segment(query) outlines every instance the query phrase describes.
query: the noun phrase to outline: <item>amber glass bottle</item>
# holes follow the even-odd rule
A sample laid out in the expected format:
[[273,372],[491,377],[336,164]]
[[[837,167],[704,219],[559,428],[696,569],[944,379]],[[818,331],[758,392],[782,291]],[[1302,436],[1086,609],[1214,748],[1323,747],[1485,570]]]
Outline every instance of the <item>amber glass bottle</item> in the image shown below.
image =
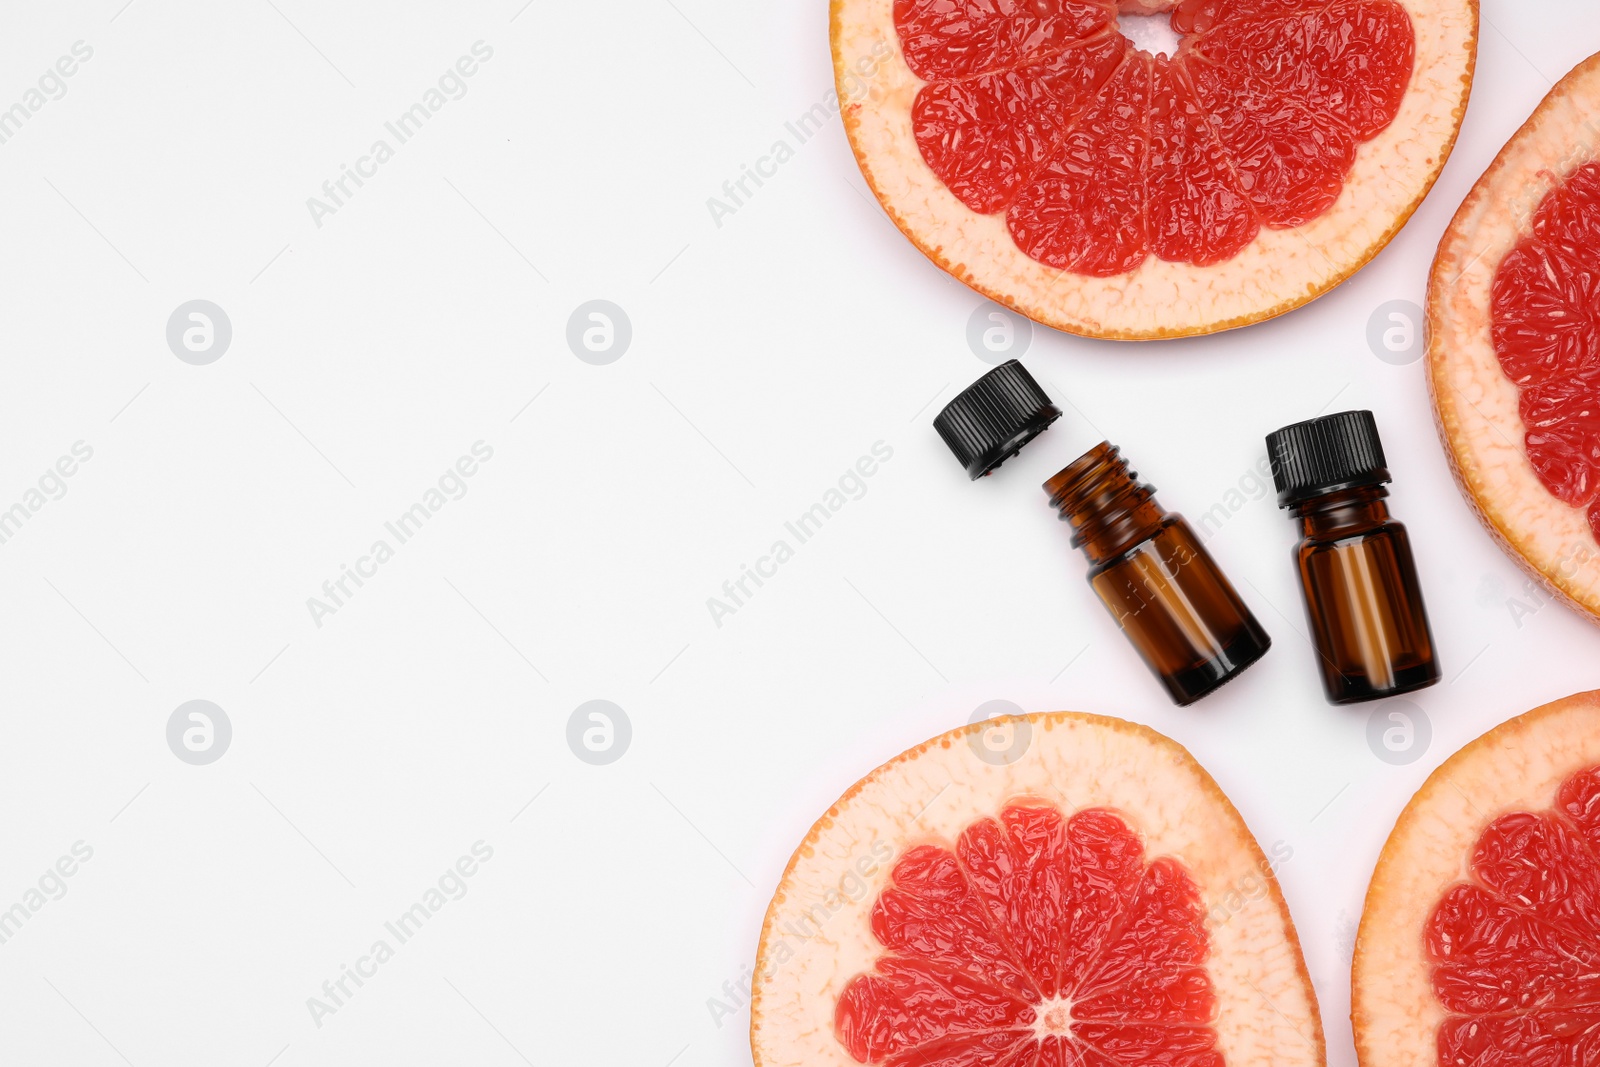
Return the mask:
[[1334,704],[1349,704],[1403,694],[1435,684],[1441,677],[1408,535],[1403,525],[1392,520],[1386,502],[1390,477],[1372,412],[1355,410],[1283,428],[1267,438],[1280,503],[1299,522],[1302,538],[1295,553],[1327,700]]
[[1073,542],[1090,560],[1089,583],[1177,704],[1188,705],[1216,690],[1263,656],[1272,642],[1181,516],[1165,512],[1155,500],[1153,487],[1140,483],[1116,447],[1103,442],[1044,484],[1051,503],[1073,530]]

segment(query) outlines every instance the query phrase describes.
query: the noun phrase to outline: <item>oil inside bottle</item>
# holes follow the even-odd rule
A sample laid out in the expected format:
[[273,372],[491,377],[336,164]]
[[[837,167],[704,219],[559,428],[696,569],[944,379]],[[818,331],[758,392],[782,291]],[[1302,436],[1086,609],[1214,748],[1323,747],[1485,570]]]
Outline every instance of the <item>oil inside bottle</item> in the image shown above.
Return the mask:
[[1390,474],[1373,413],[1349,410],[1281,428],[1266,439],[1280,504],[1298,522],[1302,538],[1296,549],[1296,561],[1326,697],[1334,705],[1363,702],[1415,691],[1438,682],[1441,675],[1406,527],[1391,518],[1387,502]]
[[1272,642],[1181,515],[1166,513],[1155,500],[1153,487],[1140,483],[1117,448],[1104,441],[1044,484],[1051,502],[1073,529],[1073,543],[1090,559],[1089,583],[1176,703],[1186,706],[1209,694],[1262,657]]
[[1364,487],[1333,494],[1295,506],[1291,512],[1301,525],[1303,539],[1297,550],[1297,561],[1326,695],[1335,704],[1357,703],[1411,692],[1434,684],[1441,678],[1409,538],[1404,526],[1390,519],[1383,487]]

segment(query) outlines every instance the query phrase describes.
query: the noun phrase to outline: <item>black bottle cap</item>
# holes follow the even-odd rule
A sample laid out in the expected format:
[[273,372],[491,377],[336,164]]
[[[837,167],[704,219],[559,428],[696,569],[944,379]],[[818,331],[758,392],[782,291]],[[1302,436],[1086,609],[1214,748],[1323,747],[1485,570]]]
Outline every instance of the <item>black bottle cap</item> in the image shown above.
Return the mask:
[[1392,481],[1372,411],[1361,410],[1339,413],[1288,426],[1268,436],[1267,445],[1280,508],[1287,508],[1312,498],[1341,490],[1386,483]]
[[950,402],[933,421],[936,430],[973,480],[988,475],[1063,415],[1019,361],[1010,360],[984,375]]

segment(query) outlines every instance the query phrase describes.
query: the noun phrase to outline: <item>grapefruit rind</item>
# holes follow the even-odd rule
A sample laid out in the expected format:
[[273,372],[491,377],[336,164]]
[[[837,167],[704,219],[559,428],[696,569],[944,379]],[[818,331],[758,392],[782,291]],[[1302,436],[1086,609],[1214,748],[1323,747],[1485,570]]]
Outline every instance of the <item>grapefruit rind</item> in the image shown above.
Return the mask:
[[[1293,925],[1270,865],[1236,809],[1190,754],[1175,742],[1145,727],[1112,718],[1064,712],[990,720],[943,734],[890,761],[861,780],[818,820],[792,857],[764,918],[751,1001],[751,1041],[755,1067],[859,1067],[834,1035],[835,1000],[853,976],[870,971],[883,950],[870,929],[872,907],[898,857],[917,844],[949,845],[961,829],[977,819],[997,815],[1007,801],[1024,797],[1045,799],[1070,812],[1095,807],[1112,808],[1143,835],[1148,859],[1171,855],[1182,863],[1200,891],[1211,948],[1207,966],[1216,993],[1218,1046],[1227,1063],[1320,1067],[1326,1062],[1318,1007]],[[980,759],[968,739],[1005,726],[1032,731],[1027,751],[1011,765],[994,766]]]
[[1526,454],[1518,388],[1503,371],[1491,336],[1493,284],[1503,259],[1532,229],[1532,216],[1548,194],[1582,166],[1600,158],[1600,55],[1577,67],[1554,88],[1474,187],[1443,239],[1430,278],[1428,301],[1428,374],[1436,421],[1459,486],[1490,533],[1519,564],[1560,599],[1600,619],[1600,549],[1583,509],[1568,506],[1544,488]]
[[1454,754],[1431,775],[1403,811],[1381,853],[1370,885],[1358,934],[1352,977],[1352,1019],[1361,1067],[1437,1067],[1436,1030],[1447,1015],[1433,993],[1431,965],[1424,953],[1424,929],[1446,889],[1468,876],[1468,862],[1484,829],[1497,817],[1511,811],[1541,812],[1552,808],[1561,784],[1575,772],[1600,763],[1600,692],[1587,692],[1545,705],[1498,726]]
[[[894,0],[832,0],[831,27],[836,85],[846,131],[864,178],[895,225],[935,264],[976,291],[1039,322],[1072,333],[1103,339],[1147,340],[1207,334],[1263,321],[1300,307],[1342,283],[1373,258],[1397,234],[1432,188],[1455,144],[1473,80],[1478,32],[1478,0],[1401,0],[1417,32],[1413,80],[1395,120],[1373,140],[1361,146],[1341,196],[1329,211],[1304,226],[1283,230],[1266,229],[1234,259],[1204,269],[1149,257],[1131,273],[1107,279],[1065,273],[1029,258],[1014,242],[1003,213],[979,215],[960,202],[925,163],[912,130],[912,103],[923,83],[905,63],[893,17]],[[1144,4],[1145,11],[1171,9],[1173,3]]]

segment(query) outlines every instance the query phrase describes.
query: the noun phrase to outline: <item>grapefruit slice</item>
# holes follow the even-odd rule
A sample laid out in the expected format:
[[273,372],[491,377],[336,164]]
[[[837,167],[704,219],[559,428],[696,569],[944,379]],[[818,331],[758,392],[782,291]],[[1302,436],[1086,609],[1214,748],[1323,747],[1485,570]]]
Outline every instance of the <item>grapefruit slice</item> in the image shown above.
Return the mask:
[[1433,268],[1428,295],[1429,377],[1436,418],[1458,481],[1485,525],[1507,551],[1559,597],[1593,615],[1600,615],[1600,295],[1600,55],[1586,61],[1556,86],[1475,187],[1448,229]]
[[1325,1062],[1319,1015],[1292,923],[1269,864],[1232,804],[1182,747],[1147,728],[1104,717],[1057,713],[991,720],[942,735],[891,760],[858,783],[817,822],[792,858],[765,918],[753,988],[751,1040],[756,1067],[1115,1067],[1136,1064],[1213,1067],[1229,1064],[1320,1065]]
[[1343,281],[1386,245],[1431,188],[1453,147],[1470,90],[1476,54],[1478,0],[1121,0],[1122,17],[1168,14],[1181,43],[1171,57],[1137,49],[1119,27],[1118,0],[832,0],[832,46],[845,127],[864,176],[894,223],[936,264],[980,292],[1050,326],[1089,336],[1138,340],[1207,333],[1268,319],[1306,303]]
[[1352,1013],[1359,1059],[1363,1067],[1569,1067],[1600,1062],[1600,693],[1585,693],[1546,705],[1498,727],[1461,750],[1435,771],[1404,810],[1378,860],[1358,935],[1353,974]]

